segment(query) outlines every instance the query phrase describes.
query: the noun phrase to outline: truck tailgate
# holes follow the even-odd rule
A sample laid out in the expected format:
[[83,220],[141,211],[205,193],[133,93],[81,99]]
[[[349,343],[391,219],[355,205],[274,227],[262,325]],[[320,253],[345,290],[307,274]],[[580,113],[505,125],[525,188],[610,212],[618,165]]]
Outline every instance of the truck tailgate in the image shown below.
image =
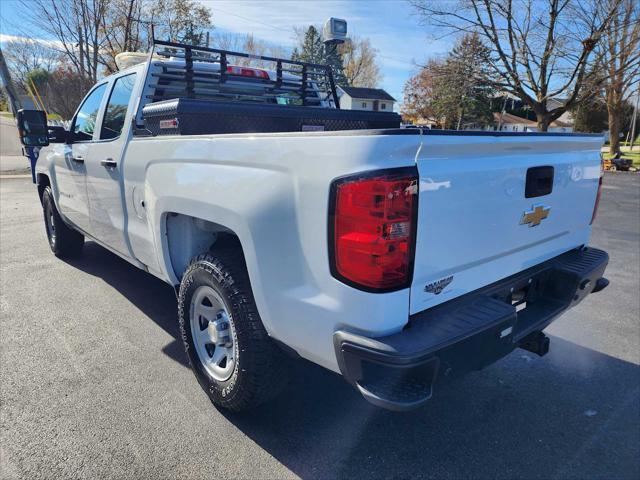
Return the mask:
[[420,182],[416,249],[410,308],[412,314],[467,293],[549,259],[571,249],[587,243],[600,174],[600,151],[602,135],[447,135],[434,133],[425,135],[417,160]]

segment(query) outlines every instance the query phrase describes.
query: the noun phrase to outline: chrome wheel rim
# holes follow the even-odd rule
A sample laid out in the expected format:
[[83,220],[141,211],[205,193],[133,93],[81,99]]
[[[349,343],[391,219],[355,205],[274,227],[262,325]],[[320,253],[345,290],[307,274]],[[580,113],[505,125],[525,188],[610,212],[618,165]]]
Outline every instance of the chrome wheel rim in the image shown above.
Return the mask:
[[225,381],[230,378],[233,373],[237,361],[236,336],[235,328],[231,317],[220,295],[211,286],[200,286],[195,291],[191,301],[190,318],[191,333],[196,352],[202,365],[209,375],[219,381]]

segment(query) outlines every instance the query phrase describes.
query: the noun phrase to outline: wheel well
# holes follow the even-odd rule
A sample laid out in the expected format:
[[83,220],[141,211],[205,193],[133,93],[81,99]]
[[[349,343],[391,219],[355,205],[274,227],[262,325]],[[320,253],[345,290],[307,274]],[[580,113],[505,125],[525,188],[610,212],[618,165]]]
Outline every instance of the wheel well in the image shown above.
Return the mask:
[[214,250],[214,245],[218,247],[224,245],[225,247],[233,245],[241,249],[239,238],[233,231],[222,225],[209,221],[187,215],[171,212],[166,215],[165,227],[168,250],[171,266],[176,277],[180,280],[192,258],[202,253]]
[[42,203],[42,199],[44,191],[47,186],[51,186],[49,178],[46,174],[38,173],[36,177],[36,181],[37,185],[38,193],[41,203]]

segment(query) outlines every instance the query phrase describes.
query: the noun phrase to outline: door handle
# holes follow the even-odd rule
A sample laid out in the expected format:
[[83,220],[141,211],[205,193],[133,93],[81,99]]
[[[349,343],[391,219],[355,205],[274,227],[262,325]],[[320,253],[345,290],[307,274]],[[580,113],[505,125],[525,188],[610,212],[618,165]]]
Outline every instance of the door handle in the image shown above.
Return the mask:
[[84,157],[79,155],[75,155],[77,156],[72,156],[72,160],[75,162],[80,163],[84,163]]
[[114,168],[117,166],[117,162],[113,159],[112,158],[108,158],[106,159],[101,161],[101,165],[108,168]]

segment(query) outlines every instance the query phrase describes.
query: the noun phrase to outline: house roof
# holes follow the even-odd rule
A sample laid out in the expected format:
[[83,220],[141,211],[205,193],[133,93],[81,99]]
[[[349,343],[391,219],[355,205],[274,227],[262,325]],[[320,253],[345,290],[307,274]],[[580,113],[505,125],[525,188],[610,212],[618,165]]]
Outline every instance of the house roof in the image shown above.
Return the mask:
[[537,126],[537,123],[532,121],[506,112],[503,114],[497,112],[493,114],[494,116],[494,121],[497,123],[501,123],[504,125],[508,124],[517,125],[523,125],[535,127]]
[[[524,125],[533,127],[537,127],[537,123],[528,119],[524,118],[505,112],[502,116],[502,120],[501,121],[502,125]],[[570,123],[559,120],[555,120],[549,125],[552,127],[564,127],[562,128],[573,127]],[[495,123],[500,123],[500,118],[501,114],[497,112],[493,114]]]
[[572,127],[573,125],[569,122],[563,121],[559,119],[554,121],[549,125],[552,127]]
[[382,89],[369,88],[353,87],[339,87],[342,91],[348,95],[353,98],[361,99],[384,100],[393,101],[397,101],[392,96]]
[[549,98],[547,101],[547,106],[549,109],[554,108],[565,105],[567,100],[568,99],[562,98]]

